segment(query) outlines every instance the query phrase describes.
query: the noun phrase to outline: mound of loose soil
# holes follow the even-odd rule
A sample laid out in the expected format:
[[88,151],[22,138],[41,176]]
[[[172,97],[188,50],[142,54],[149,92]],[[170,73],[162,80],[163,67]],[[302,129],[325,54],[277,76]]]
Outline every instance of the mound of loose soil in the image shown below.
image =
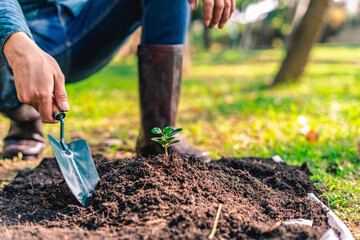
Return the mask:
[[[63,179],[55,159],[44,159],[35,170],[20,172],[13,182],[0,191],[0,209],[3,228],[0,232],[4,238],[27,238],[58,239],[71,238],[90,239],[104,239],[116,237],[120,239],[207,239],[212,229],[219,205],[223,205],[221,211],[215,239],[319,239],[329,227],[326,222],[325,213],[320,206],[306,199],[306,193],[310,192],[319,193],[310,181],[306,166],[301,168],[289,166],[284,163],[275,163],[269,159],[250,158],[246,159],[225,159],[209,164],[205,164],[193,159],[172,156],[169,160],[160,155],[149,158],[138,157],[130,159],[122,159],[110,160],[98,155],[94,157],[101,179],[91,198],[89,199],[87,208],[80,206],[70,192]],[[310,219],[314,221],[314,227],[305,227],[280,225],[281,222],[296,218]]]

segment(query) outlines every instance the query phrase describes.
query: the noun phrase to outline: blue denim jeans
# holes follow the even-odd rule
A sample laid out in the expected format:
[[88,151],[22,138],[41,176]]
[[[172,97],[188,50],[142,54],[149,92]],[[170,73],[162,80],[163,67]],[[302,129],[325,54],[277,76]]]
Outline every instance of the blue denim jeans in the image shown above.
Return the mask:
[[[57,60],[66,78],[66,83],[76,82],[88,77],[99,70],[108,63],[127,39],[138,27],[142,25],[142,34],[141,45],[163,45],[184,44],[186,34],[189,21],[189,5],[187,0],[89,0],[78,16],[74,17],[68,9],[61,5],[51,5],[39,11],[35,20],[28,21],[29,27],[38,46]],[[21,103],[18,101],[11,68],[7,65],[0,72],[0,111],[11,110]]]

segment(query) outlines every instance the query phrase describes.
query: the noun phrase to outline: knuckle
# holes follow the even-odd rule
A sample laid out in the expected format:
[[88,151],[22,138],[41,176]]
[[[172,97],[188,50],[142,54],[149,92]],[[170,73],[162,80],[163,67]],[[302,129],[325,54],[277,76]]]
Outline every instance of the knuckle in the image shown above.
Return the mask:
[[49,54],[47,53],[43,53],[45,54],[45,57],[49,62],[54,63],[57,61]]
[[36,99],[40,100],[44,100],[48,99],[50,99],[48,98],[52,96],[48,93],[44,91],[38,91],[37,93],[36,91],[34,95]]
[[64,74],[60,72],[58,75],[58,78],[61,83],[64,83],[65,82],[65,78]]
[[41,116],[41,121],[44,123],[50,123],[51,122],[47,117],[43,116]]
[[232,7],[231,2],[229,1],[225,1],[224,6],[226,8],[228,8]]
[[218,1],[215,6],[217,9],[223,9],[225,5],[223,1]]
[[65,76],[59,68],[58,75],[58,77],[61,79],[65,79]]
[[64,92],[62,92],[56,95],[57,100],[58,99],[65,100],[67,99],[67,94]]
[[27,96],[20,96],[18,97],[20,102],[27,104],[30,104],[31,102],[31,98],[30,98]]

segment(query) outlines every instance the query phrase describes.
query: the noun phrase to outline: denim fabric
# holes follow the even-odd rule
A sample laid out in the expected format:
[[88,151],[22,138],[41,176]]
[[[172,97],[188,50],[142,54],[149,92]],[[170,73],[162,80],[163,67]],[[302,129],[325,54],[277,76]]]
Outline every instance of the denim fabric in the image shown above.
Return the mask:
[[[26,15],[33,12],[33,11],[37,11],[41,8],[42,8],[51,3],[58,3],[68,7],[74,15],[79,15],[77,14],[81,11],[82,7],[88,0],[14,0],[19,2],[21,6],[23,13]],[[15,1],[13,0],[1,0],[6,3],[10,1]]]
[[23,12],[26,18],[29,19],[33,20],[36,16],[36,15],[39,10],[40,9],[45,7],[50,4],[55,4],[57,3],[65,6],[72,12],[74,16],[76,16],[81,12],[82,8],[86,3],[89,0],[1,0],[5,2],[14,1],[18,1],[20,4]]
[[[184,43],[189,20],[189,5],[187,0],[89,0],[76,18],[65,6],[57,4],[42,9],[38,12],[36,20],[27,22],[33,37],[38,46],[55,58],[59,64],[66,78],[66,83],[76,82],[90,76],[108,63],[131,34],[141,25],[143,26],[142,45],[171,45]],[[12,77],[11,71],[7,66],[6,71],[0,72],[0,110],[8,110],[20,104],[16,97],[16,93]]]
[[73,16],[77,16],[85,5],[88,0],[1,0],[0,3],[0,64],[4,65],[5,58],[3,52],[3,45],[7,38],[12,34],[19,31],[22,31],[26,33],[31,37],[30,31],[27,25],[27,21],[32,20],[36,20],[37,15],[40,9],[52,4],[60,4],[67,7],[71,12]]

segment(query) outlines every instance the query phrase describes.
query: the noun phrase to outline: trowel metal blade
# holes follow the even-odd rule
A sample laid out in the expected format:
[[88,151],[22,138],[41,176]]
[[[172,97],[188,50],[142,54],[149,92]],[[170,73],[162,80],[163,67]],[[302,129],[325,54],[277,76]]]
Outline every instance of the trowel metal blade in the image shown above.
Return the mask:
[[90,197],[97,184],[100,179],[93,160],[88,146],[85,140],[81,139],[68,144],[70,151],[69,153],[66,152],[58,141],[50,135],[48,135],[49,140],[61,171],[63,175],[65,180],[71,191],[79,202],[84,206],[86,205],[86,201],[88,197]]

